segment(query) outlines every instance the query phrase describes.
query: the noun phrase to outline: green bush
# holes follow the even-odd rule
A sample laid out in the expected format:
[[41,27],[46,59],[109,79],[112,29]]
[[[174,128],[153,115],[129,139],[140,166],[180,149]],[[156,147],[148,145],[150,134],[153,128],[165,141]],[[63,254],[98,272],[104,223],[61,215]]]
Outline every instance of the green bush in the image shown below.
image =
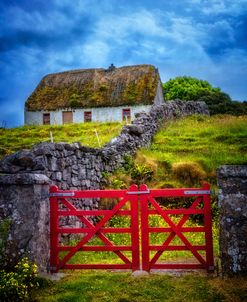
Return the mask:
[[11,301],[30,301],[30,297],[31,289],[39,287],[37,276],[37,266],[29,261],[27,257],[25,257],[14,267],[14,271],[8,272],[4,270],[0,270],[0,300],[4,302]]
[[129,156],[125,156],[124,161],[125,159],[124,167],[125,173],[129,174],[131,177],[131,182],[136,184],[138,185],[151,181],[152,178],[154,174],[153,168],[150,166],[145,164],[141,164],[135,163],[133,158]]
[[152,177],[154,173],[151,167],[144,165],[134,164],[133,168],[131,170],[131,176],[132,182],[138,185],[145,183],[149,181],[151,181]]

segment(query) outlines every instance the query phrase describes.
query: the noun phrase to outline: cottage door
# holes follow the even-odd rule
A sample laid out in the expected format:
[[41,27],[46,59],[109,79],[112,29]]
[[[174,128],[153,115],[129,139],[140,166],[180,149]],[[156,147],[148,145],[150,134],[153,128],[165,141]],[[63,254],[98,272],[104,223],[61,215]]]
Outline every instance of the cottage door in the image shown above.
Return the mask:
[[63,123],[63,124],[72,123],[73,123],[73,115],[72,111],[64,111],[63,113],[62,111]]

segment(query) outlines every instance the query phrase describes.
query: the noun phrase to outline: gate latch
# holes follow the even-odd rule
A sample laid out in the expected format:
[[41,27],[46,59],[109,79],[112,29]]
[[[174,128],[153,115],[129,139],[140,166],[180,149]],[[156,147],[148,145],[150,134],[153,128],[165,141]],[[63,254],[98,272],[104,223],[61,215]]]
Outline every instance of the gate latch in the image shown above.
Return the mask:
[[150,190],[149,189],[145,191],[129,191],[125,194],[132,195],[139,195],[150,194]]

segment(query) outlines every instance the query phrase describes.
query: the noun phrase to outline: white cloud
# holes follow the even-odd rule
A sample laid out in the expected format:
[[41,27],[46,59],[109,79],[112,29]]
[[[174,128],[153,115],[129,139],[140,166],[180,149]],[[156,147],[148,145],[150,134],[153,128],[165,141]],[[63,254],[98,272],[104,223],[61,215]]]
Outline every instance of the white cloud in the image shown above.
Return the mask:
[[204,50],[201,44],[201,40],[206,34],[203,28],[195,26],[193,19],[189,17],[178,17],[174,14],[158,11],[149,11],[143,9],[127,14],[123,14],[119,16],[113,15],[103,15],[98,21],[92,33],[83,46],[83,54],[85,58],[84,62],[92,67],[107,64],[110,62],[118,62],[123,65],[130,62],[137,63],[169,64],[175,64],[179,70],[190,64],[192,69],[198,70],[198,66],[205,65],[210,66],[212,62]]
[[187,0],[187,3],[192,5],[197,5],[200,10],[206,15],[231,14],[229,15],[236,16],[241,13],[245,10],[247,9],[247,0]]
[[158,24],[157,19],[153,14],[145,10],[140,11],[135,13],[122,15],[119,16],[115,15],[105,15],[104,17],[99,19],[99,21],[96,25],[95,34],[101,38],[106,39],[110,39],[114,38],[115,42],[117,40],[119,43],[133,34],[137,34],[146,36],[146,35],[154,37],[162,37],[164,33],[163,28]]
[[35,11],[29,12],[20,7],[14,6],[10,6],[6,14],[7,18],[5,25],[10,29],[20,30],[35,31],[39,32],[56,31],[61,25],[64,29],[71,28],[74,23],[74,19],[71,19],[61,12],[57,11],[53,11],[45,12]]
[[87,66],[94,67],[104,66],[108,64],[109,62],[108,55],[109,57],[110,49],[109,47],[105,42],[101,41],[93,41],[93,40],[83,46],[82,54],[83,58],[83,63],[87,65]]
[[203,45],[208,45],[211,43],[216,43],[223,42],[227,43],[231,42],[231,43],[235,41],[235,32],[231,24],[226,20],[217,20],[213,23],[199,23],[198,22],[197,27],[200,32],[200,43]]

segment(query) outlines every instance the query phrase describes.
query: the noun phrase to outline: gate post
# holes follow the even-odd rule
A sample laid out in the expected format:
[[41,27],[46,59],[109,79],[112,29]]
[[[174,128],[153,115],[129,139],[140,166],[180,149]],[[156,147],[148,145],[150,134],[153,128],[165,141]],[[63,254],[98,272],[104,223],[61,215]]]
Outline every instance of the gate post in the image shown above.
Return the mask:
[[59,254],[58,249],[59,240],[58,235],[58,228],[59,224],[58,219],[58,199],[56,196],[52,196],[52,194],[56,193],[58,191],[58,187],[56,186],[51,186],[50,189],[50,272],[53,273],[57,272]]
[[217,179],[219,191],[219,240],[222,275],[231,277],[232,276],[247,276],[247,197],[247,165],[226,165],[218,168],[217,171]]
[[[131,236],[132,256],[132,271],[135,271],[140,269],[140,257],[139,236],[139,214],[138,195],[138,189],[137,185],[132,185],[129,190],[130,193],[129,197],[130,201],[131,213]],[[131,194],[132,193],[137,193],[135,194]]]
[[10,174],[0,175],[0,224],[6,223],[5,231],[3,228],[0,237],[1,251],[4,253],[0,259],[0,268],[9,268],[13,267],[24,257],[28,257],[29,260],[37,264],[39,272],[46,273],[49,268],[49,189],[51,181],[48,177],[42,174],[21,173],[19,174]]
[[[141,194],[140,196],[141,210],[141,230],[142,250],[142,270],[149,272],[150,271],[149,262],[149,236],[149,232],[148,227],[149,229],[148,212],[148,198],[146,194]],[[148,192],[148,188],[147,185],[143,184],[140,187],[140,192]]]
[[[214,261],[213,250],[212,231],[212,223],[211,204],[211,199],[210,194],[204,194],[203,196],[204,210],[204,219],[205,233],[206,253],[206,260],[207,268],[208,272],[213,272],[214,270]],[[205,183],[202,188],[203,190],[210,191],[210,185],[207,183]]]

